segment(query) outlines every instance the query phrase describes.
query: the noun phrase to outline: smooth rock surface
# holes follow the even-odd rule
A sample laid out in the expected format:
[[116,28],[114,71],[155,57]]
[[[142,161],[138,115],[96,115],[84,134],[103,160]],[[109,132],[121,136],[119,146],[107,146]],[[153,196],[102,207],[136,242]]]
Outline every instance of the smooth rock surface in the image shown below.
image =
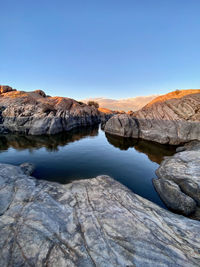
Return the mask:
[[133,193],[125,187],[109,177],[103,175],[93,179],[76,181],[66,185],[37,180],[23,173],[21,168],[0,163],[0,266],[80,266],[135,266],[142,267],[150,266],[155,267],[159,266],[187,267],[200,265],[200,222],[192,220],[165,210]]
[[167,207],[177,212],[185,215],[189,215],[195,212],[196,208],[196,203],[193,199],[182,192],[180,188],[177,184],[170,180],[164,179],[153,179],[153,183],[156,190]]
[[[105,126],[105,131],[111,134],[128,137],[136,137],[138,131],[138,137],[147,140],[155,141],[161,143],[178,144],[194,140],[200,140],[200,90],[183,90],[181,91],[177,91],[158,97],[139,111],[132,113],[132,115],[125,114],[122,121],[120,115],[116,115],[109,120],[108,121]],[[120,123],[120,121],[125,122],[129,123]]]
[[[188,204],[191,203],[191,198],[200,208],[200,142],[195,141],[187,144],[177,151],[181,151],[170,157],[166,157],[162,162],[156,173],[158,177],[158,180],[154,180],[154,185],[161,198],[167,206],[176,211],[177,210],[181,211],[182,209],[184,214],[187,214]],[[163,187],[163,184],[167,181],[171,181],[176,184],[178,187],[175,194],[173,187],[169,188]],[[185,212],[183,206],[185,206]]]
[[105,125],[105,132],[111,134],[125,137],[129,137],[138,138],[139,136],[139,131],[137,122],[131,117],[126,114],[120,114],[114,116],[109,119]]

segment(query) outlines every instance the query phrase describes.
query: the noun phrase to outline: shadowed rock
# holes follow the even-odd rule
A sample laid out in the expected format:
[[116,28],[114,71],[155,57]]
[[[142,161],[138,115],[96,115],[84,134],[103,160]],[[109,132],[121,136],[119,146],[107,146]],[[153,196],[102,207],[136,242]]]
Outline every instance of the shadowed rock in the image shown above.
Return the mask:
[[115,135],[118,135],[123,137],[127,137],[138,138],[139,136],[139,130],[137,122],[128,115],[126,114],[120,114],[114,116],[110,119],[107,122],[105,126],[105,132]]
[[32,177],[25,175],[19,167],[4,164],[0,164],[0,266],[9,266],[100,266],[104,267],[119,266],[160,266],[187,267],[200,265],[200,222],[177,215],[165,210],[135,194],[119,183],[107,176],[100,176],[93,179],[77,181],[66,185],[37,180]]
[[189,215],[195,212],[196,208],[196,202],[190,197],[183,193],[178,185],[172,181],[168,180],[160,179],[153,179],[153,183],[157,191],[161,198],[168,208],[172,209],[172,210],[185,215]]
[[171,157],[166,157],[156,172],[158,179],[153,182],[155,187],[161,198],[167,206],[176,211],[182,212],[182,213],[187,215],[190,213],[194,212],[194,203],[200,207],[200,146],[200,142],[195,141],[190,144],[186,144],[184,148],[181,148],[182,152],[177,153]]
[[15,91],[17,90],[12,88],[12,87],[5,85],[0,85],[0,94],[7,93],[8,92]]
[[23,174],[29,175],[33,174],[34,170],[35,170],[35,166],[31,163],[24,163],[20,165],[21,170],[25,173]]

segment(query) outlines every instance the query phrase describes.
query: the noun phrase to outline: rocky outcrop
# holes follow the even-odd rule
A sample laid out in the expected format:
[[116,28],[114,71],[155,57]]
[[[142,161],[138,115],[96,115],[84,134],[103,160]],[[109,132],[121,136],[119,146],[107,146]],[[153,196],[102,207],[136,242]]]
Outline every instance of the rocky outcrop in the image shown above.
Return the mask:
[[124,137],[129,137],[138,138],[139,136],[139,130],[138,126],[137,121],[126,114],[121,114],[113,116],[111,119],[110,118],[107,122],[104,129],[106,133],[107,133]]
[[154,179],[153,183],[156,189],[164,203],[170,208],[175,211],[183,214],[188,215],[195,212],[198,207],[200,207],[200,142],[190,142],[192,143],[186,144],[184,148],[178,148],[178,153],[171,157],[166,157],[156,172],[158,179]]
[[64,131],[68,131],[79,126],[87,126],[96,124],[100,122],[100,114],[97,108],[81,103],[69,98],[61,97],[47,97],[45,93],[39,89],[33,92],[13,91],[1,94],[0,101],[0,133],[17,132],[32,135],[55,134]]
[[0,94],[7,93],[8,92],[15,91],[17,90],[12,88],[12,87],[5,85],[0,85]]
[[98,108],[99,113],[100,111],[101,123],[101,128],[104,129],[106,122],[113,116],[119,113],[120,112],[115,111],[105,108]]
[[135,194],[116,181],[106,176],[100,176],[93,179],[77,181],[64,185],[35,179],[24,174],[21,168],[0,163],[0,266],[99,266],[103,267],[116,266],[159,266],[188,267],[200,265],[200,222],[177,215],[165,210]]
[[176,91],[157,98],[137,112],[135,112],[131,115],[117,115],[111,118],[106,124],[105,131],[111,134],[128,137],[136,137],[161,143],[178,144],[194,140],[200,140],[200,90],[185,90],[181,91]]

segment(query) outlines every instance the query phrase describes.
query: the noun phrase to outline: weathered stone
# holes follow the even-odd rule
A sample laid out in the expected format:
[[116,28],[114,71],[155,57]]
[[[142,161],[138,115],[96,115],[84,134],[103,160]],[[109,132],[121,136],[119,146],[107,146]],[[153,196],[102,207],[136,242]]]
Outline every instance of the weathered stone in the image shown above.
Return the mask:
[[44,91],[42,90],[37,90],[33,91],[33,92],[38,94],[42,96],[42,97],[46,97],[46,95]]
[[139,136],[139,131],[137,123],[134,119],[126,114],[120,114],[114,116],[108,120],[105,126],[105,132],[115,135],[117,135],[125,137],[129,137],[138,138]]
[[[139,133],[138,137],[142,139],[154,141],[161,143],[178,144],[194,140],[200,140],[200,90],[184,90],[182,91],[170,93],[157,98],[140,110],[131,114],[133,115],[124,114],[123,121],[127,121],[130,123],[120,124],[120,115],[117,115],[108,120],[105,127],[105,131],[109,133],[127,137],[131,137],[131,131],[135,132],[136,127]],[[115,127],[113,130],[111,126]]]
[[15,91],[16,90],[11,87],[6,85],[0,85],[0,94],[6,93],[11,91]]
[[29,163],[24,163],[20,165],[20,167],[24,173],[24,174],[29,175],[33,174],[34,170],[35,170],[35,166],[33,164]]
[[0,201],[0,266],[99,266],[103,267],[120,266],[152,266],[157,267],[164,266],[183,267],[200,266],[200,222],[177,215],[165,210],[135,194],[116,181],[106,176],[100,176],[93,179],[77,181],[64,185],[35,179],[25,175],[19,167],[4,164],[0,164],[0,198],[5,201]]
[[35,135],[54,134],[64,131],[68,131],[79,126],[91,126],[100,122],[101,118],[100,114],[97,108],[85,104],[81,104],[73,99],[61,97],[45,97],[45,93],[39,89],[33,92],[25,92],[21,91],[13,92],[9,92],[3,95],[0,99],[0,110],[2,106],[4,109],[0,115],[0,119],[3,123],[0,123],[0,132],[19,132],[25,134]]
[[168,180],[160,179],[153,179],[153,183],[156,190],[167,207],[174,211],[185,215],[189,215],[195,212],[196,208],[196,202],[190,197],[183,193],[178,185],[172,181]]
[[[200,208],[200,149],[199,142],[194,141],[190,144],[186,144],[184,148],[181,149],[181,152],[176,153],[173,157],[166,157],[162,162],[156,173],[159,179],[154,181],[154,185],[161,198],[165,203],[166,205],[175,210],[184,210],[183,206],[188,210],[188,203],[192,203],[190,199],[192,198]],[[163,185],[169,184],[169,180],[172,181],[174,186],[170,188]],[[175,187],[174,183],[179,186],[177,190],[171,190]],[[183,211],[184,215],[187,212]]]

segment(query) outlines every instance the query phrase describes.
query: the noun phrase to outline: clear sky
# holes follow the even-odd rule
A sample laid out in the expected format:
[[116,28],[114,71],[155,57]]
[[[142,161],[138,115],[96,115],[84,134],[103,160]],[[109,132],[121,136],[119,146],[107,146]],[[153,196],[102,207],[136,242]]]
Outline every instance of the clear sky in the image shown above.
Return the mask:
[[175,89],[200,88],[200,0],[4,0],[0,0],[1,15],[0,30],[0,84],[7,84],[21,90],[28,90],[42,89],[48,94],[66,96],[78,99],[93,97],[123,98],[144,95],[165,93]]

